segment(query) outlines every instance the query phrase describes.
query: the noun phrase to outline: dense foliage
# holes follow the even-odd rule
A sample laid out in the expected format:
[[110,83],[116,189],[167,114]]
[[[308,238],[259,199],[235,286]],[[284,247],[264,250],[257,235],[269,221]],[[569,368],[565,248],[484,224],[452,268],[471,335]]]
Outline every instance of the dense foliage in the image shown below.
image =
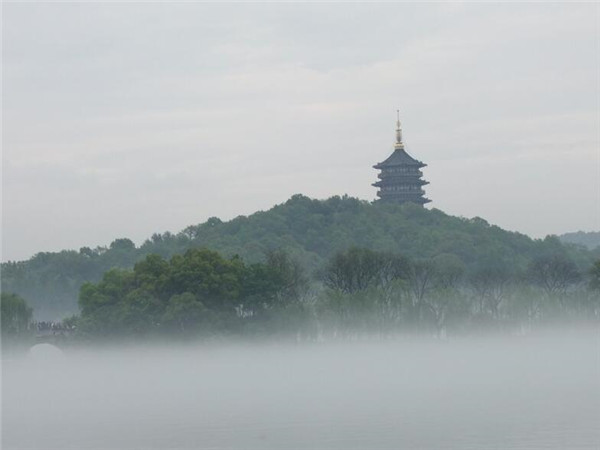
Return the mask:
[[180,255],[173,256],[169,262],[157,255],[151,255],[136,264],[132,270],[122,269],[110,269],[98,284],[86,283],[82,286],[79,299],[81,318],[77,323],[79,336],[122,338],[124,336],[141,337],[163,335],[185,337],[236,334],[262,334],[275,331],[279,325],[277,320],[282,311],[295,307],[306,281],[286,254],[279,252],[270,252],[265,263],[246,264],[238,257],[226,259],[216,252],[204,249],[191,249]]
[[154,235],[137,248],[130,239],[117,239],[110,246],[52,253],[39,253],[27,261],[2,263],[2,287],[7,291],[18,293],[29,300],[38,319],[59,319],[77,312],[77,298],[80,287],[86,282],[99,283],[104,273],[112,269],[129,269],[149,255],[155,254],[167,259],[193,248],[206,248],[218,251],[227,258],[238,255],[249,264],[263,262],[268,251],[283,249],[310,275],[323,270],[331,257],[352,247],[357,247],[400,255],[404,258],[425,260],[447,255],[458,260],[467,272],[476,272],[483,267],[501,267],[522,271],[536,258],[557,253],[566,254],[581,273],[586,272],[594,260],[600,258],[600,248],[594,251],[563,244],[556,237],[534,240],[522,234],[506,231],[479,218],[469,219],[450,216],[436,209],[428,210],[412,204],[400,205],[368,202],[348,197],[335,197],[325,200],[314,200],[297,194],[285,203],[247,217],[241,216],[227,222],[212,218],[201,224],[188,227],[178,234],[166,233]]
[[321,288],[313,290],[302,269],[286,252],[269,252],[265,263],[246,264],[238,257],[227,259],[211,250],[190,250],[167,261],[158,255],[148,256],[131,270],[111,269],[98,284],[87,283],[82,286],[80,295],[81,317],[76,322],[78,337],[100,339],[146,338],[155,336],[174,338],[255,337],[260,336],[309,340],[381,338],[416,332],[437,336],[462,334],[485,330],[524,332],[534,326],[559,320],[598,323],[600,316],[599,260],[588,274],[580,272],[567,254],[561,253],[534,258],[524,270],[502,265],[485,265],[470,273],[457,255],[443,254],[433,258],[413,259],[392,253],[354,247],[333,255],[318,273]]
[[32,335],[30,328],[32,316],[32,308],[28,306],[25,300],[19,296],[12,293],[2,292],[0,295],[0,316],[1,324],[0,328],[2,341],[2,346],[3,350],[11,346],[29,342]]

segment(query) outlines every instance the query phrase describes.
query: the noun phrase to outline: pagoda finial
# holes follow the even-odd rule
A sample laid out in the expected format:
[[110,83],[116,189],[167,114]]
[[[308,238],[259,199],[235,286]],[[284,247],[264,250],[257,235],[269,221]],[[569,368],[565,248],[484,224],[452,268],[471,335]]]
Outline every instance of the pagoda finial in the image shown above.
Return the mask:
[[396,137],[395,149],[400,149],[404,148],[404,145],[402,141],[402,133],[399,114],[399,110],[397,110]]

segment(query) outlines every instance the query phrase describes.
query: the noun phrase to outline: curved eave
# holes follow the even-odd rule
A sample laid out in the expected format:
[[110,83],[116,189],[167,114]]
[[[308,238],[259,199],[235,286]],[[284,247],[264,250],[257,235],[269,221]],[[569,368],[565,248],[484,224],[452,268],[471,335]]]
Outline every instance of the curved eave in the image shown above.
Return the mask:
[[425,180],[421,179],[421,176],[408,176],[404,175],[382,174],[378,174],[378,178],[382,181],[384,181],[390,184],[429,184],[429,182]]
[[404,182],[397,181],[393,182],[395,181],[390,182],[389,180],[381,180],[371,184],[372,186],[377,187],[387,186],[406,185],[413,185],[424,186],[429,184],[429,182],[425,180],[420,180],[402,181]]
[[404,162],[402,163],[386,163],[385,161],[372,166],[375,169],[380,170],[384,168],[397,167],[413,167],[422,168],[427,166],[427,164],[423,163],[420,161],[416,161],[413,163]]
[[386,167],[411,166],[412,167],[424,167],[425,164],[409,155],[404,148],[396,148],[390,156],[384,161],[379,163],[372,167],[379,169]]
[[384,194],[380,192],[377,192],[377,196],[380,197],[380,201],[386,201],[402,203],[406,203],[410,202],[423,205],[432,201],[429,198],[413,196],[411,197],[406,196],[388,195]]

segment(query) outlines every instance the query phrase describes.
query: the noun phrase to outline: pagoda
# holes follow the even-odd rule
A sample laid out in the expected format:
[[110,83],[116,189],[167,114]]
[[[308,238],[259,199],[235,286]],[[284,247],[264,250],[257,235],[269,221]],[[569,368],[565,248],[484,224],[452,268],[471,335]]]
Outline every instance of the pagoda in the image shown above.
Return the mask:
[[427,165],[411,157],[405,150],[402,138],[402,133],[398,111],[395,150],[386,160],[375,165],[374,168],[381,171],[378,175],[379,181],[371,184],[379,189],[377,195],[380,201],[400,203],[411,202],[422,206],[431,201],[424,197],[425,191],[421,188],[429,183],[422,179],[423,174],[420,169]]

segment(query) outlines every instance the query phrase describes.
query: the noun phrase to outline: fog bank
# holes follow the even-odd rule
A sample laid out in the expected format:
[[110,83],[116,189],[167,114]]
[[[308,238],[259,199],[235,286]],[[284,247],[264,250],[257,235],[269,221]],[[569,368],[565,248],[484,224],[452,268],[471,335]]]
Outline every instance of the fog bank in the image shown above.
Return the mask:
[[453,448],[470,449],[597,448],[600,441],[600,370],[598,333],[528,338],[488,338],[475,341],[318,344],[292,346],[274,344],[207,346],[172,349],[134,348],[108,351],[34,352],[24,359],[3,361],[3,448],[72,449],[131,449],[135,448],[222,449],[332,449]]

